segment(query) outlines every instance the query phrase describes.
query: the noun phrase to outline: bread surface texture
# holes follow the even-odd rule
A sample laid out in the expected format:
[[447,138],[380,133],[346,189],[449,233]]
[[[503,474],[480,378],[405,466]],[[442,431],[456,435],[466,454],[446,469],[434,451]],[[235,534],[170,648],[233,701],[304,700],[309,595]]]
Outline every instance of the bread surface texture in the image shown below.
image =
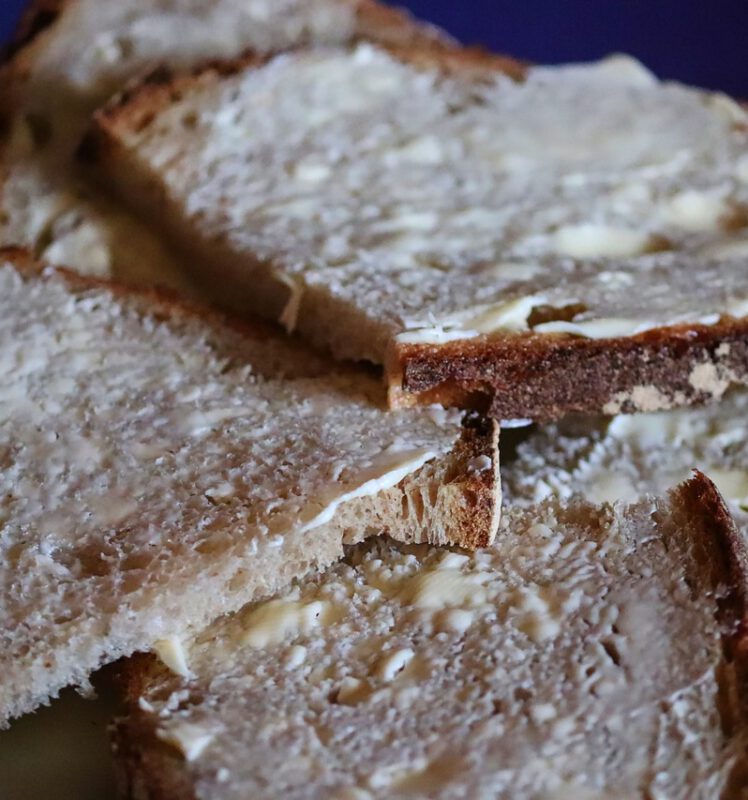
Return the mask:
[[0,430],[2,521],[0,588],[1,650],[0,723],[34,707],[69,683],[83,684],[95,667],[212,619],[341,556],[342,543],[384,531],[408,539],[481,545],[494,536],[499,510],[497,432],[491,422],[467,421],[441,409],[392,415],[378,405],[379,383],[355,371],[332,373],[322,359],[262,327],[239,329],[156,296],[143,295],[26,263],[19,254],[3,257],[0,269],[0,350],[4,377],[0,391]]
[[627,508],[573,503],[506,515],[494,546],[471,554],[425,547],[400,547],[380,541],[354,550],[326,575],[299,584],[292,592],[215,623],[185,648],[190,677],[178,677],[152,658],[129,663],[130,716],[119,723],[116,744],[127,797],[148,798],[499,798],[744,798],[746,745],[744,593],[744,548],[713,486],[699,476],[661,500],[649,499]]
[[577,417],[547,426],[505,433],[506,454],[503,458],[502,477],[505,503],[509,506],[530,507],[551,495],[567,503],[573,496],[582,496],[593,502],[632,502],[652,493],[661,493],[686,478],[695,467],[707,474],[717,485],[741,528],[748,533],[748,393],[742,389],[729,392],[719,403],[702,407],[604,418]]
[[198,274],[230,291],[340,356],[386,364],[393,405],[439,400],[461,404],[489,402],[501,418],[549,418],[571,412],[653,410],[720,395],[728,384],[746,378],[746,201],[748,197],[748,140],[745,111],[727,98],[660,81],[635,61],[618,56],[595,64],[530,68],[470,51],[435,47],[399,49],[362,44],[355,48],[305,51],[209,69],[193,76],[158,76],[99,114],[89,150],[118,190],[136,206],[156,212],[173,241],[194,254]]
[[30,247],[40,259],[99,277],[111,277],[138,285],[165,285],[190,294],[190,285],[180,261],[150,228],[149,220],[139,220],[88,181],[72,163],[72,155],[94,109],[134,78],[155,67],[189,68],[211,59],[235,57],[247,49],[263,53],[303,43],[343,42],[369,36],[387,41],[436,40],[440,34],[425,25],[416,24],[406,13],[366,0],[172,0],[65,0],[32,3],[17,33],[15,50],[0,70],[0,110],[9,132],[0,143],[0,244]]

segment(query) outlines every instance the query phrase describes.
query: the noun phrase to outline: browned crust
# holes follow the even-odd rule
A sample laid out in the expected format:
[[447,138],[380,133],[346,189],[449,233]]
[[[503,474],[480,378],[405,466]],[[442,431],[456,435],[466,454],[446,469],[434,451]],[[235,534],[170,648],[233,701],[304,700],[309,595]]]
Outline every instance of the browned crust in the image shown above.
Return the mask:
[[[453,489],[454,497],[450,513],[461,534],[460,546],[470,550],[489,546],[494,540],[499,526],[501,507],[500,499],[501,495],[499,453],[499,426],[496,421],[470,412],[463,419],[462,437],[452,452],[455,475]],[[472,469],[471,465],[484,456],[491,460],[491,467],[480,471]]]
[[744,791],[748,783],[748,747],[745,742],[748,728],[748,546],[744,537],[738,529],[722,497],[712,481],[698,470],[694,470],[694,477],[673,491],[682,501],[686,522],[695,521],[695,532],[704,536],[693,541],[694,551],[701,568],[705,570],[717,603],[717,620],[722,630],[723,662],[717,674],[720,690],[718,701],[725,735],[742,737],[742,755],[733,767],[728,783],[721,796],[722,800],[744,797]]
[[48,32],[51,32],[59,18],[74,0],[31,0],[18,22],[11,42],[0,50],[0,133],[4,135],[16,110],[21,102],[25,83],[32,65],[37,46]]
[[157,737],[157,722],[152,714],[145,713],[139,706],[139,698],[144,694],[150,679],[160,668],[157,659],[153,655],[140,653],[123,662],[119,676],[119,683],[127,708],[127,716],[115,721],[109,731],[117,779],[118,794],[124,800],[196,800],[195,788],[183,758],[172,748]]
[[[139,132],[152,123],[159,113],[175,102],[179,102],[186,92],[210,87],[226,77],[263,66],[277,54],[259,55],[253,52],[248,52],[235,59],[206,62],[190,72],[175,73],[166,68],[159,68],[124,90],[94,115],[93,123],[81,147],[81,154],[85,160],[101,162],[108,153],[116,151],[119,137],[129,132]],[[493,54],[481,48],[467,48],[429,37],[418,38],[406,44],[394,43],[378,43],[379,47],[389,53],[395,58],[416,68],[437,70],[444,75],[459,74],[467,79],[476,81],[503,73],[516,80],[521,80],[526,72],[526,65],[514,59]],[[397,14],[391,9],[384,9],[380,14]]]
[[[282,336],[282,332],[270,323],[257,319],[241,319],[187,300],[173,290],[163,287],[132,287],[114,280],[82,275],[70,268],[59,266],[52,267],[44,265],[27,249],[15,246],[0,247],[0,261],[11,263],[18,272],[25,277],[39,277],[46,272],[62,276],[70,287],[77,291],[100,289],[108,291],[116,297],[128,300],[141,306],[146,313],[163,320],[181,321],[191,319],[198,319],[217,330],[251,339],[268,339]],[[306,349],[304,345],[299,343],[300,349]]]
[[[748,319],[725,318],[716,325],[679,325],[654,329],[634,336],[611,339],[589,339],[567,335],[534,334],[482,337],[438,345],[394,344],[385,367],[392,408],[439,402],[447,405],[478,408],[500,419],[528,418],[538,421],[554,420],[570,413],[595,413],[614,405],[616,413],[647,410],[707,401],[724,392],[697,388],[690,379],[693,368],[707,363],[730,373],[731,381],[748,382]],[[646,405],[635,401],[634,389],[653,389],[662,394],[660,404],[649,397]]]
[[709,567],[710,584],[720,591],[719,602],[719,613],[726,632],[725,645],[728,658],[740,665],[743,711],[748,722],[748,544],[738,528],[722,496],[711,479],[697,468],[692,477],[674,491],[680,493],[687,517],[697,522],[705,537],[701,550],[701,562]]

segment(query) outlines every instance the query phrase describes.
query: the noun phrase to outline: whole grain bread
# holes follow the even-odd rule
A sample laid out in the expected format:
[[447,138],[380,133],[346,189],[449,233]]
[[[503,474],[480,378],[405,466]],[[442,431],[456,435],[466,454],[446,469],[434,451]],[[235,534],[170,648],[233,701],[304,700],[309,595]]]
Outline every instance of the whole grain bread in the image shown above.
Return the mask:
[[714,486],[700,474],[662,498],[624,507],[547,503],[536,510],[507,513],[494,547],[471,554],[379,542],[355,549],[327,574],[299,583],[291,593],[216,622],[185,647],[189,675],[176,675],[151,656],[131,661],[126,669],[130,712],[117,726],[115,742],[125,797],[135,800],[238,800],[242,798],[431,798],[668,798],[672,800],[735,800],[746,797],[748,725],[745,607],[746,551]]
[[195,275],[227,297],[285,322],[339,358],[367,359],[385,366],[393,406],[438,402],[487,408],[497,417],[545,420],[569,413],[646,411],[705,401],[748,376],[747,289],[748,125],[745,111],[725,97],[658,81],[639,64],[623,57],[588,65],[524,68],[515,62],[453,47],[384,48],[363,44],[355,48],[299,51],[269,59],[249,58],[174,77],[161,71],[99,113],[85,152],[121,195],[161,224],[173,243],[192,254]]
[[164,285],[191,294],[181,263],[148,226],[90,184],[71,163],[71,155],[95,108],[139,74],[158,66],[189,67],[208,59],[234,57],[249,47],[260,53],[301,43],[340,42],[366,37],[397,42],[438,39],[442,34],[424,24],[417,24],[403,12],[366,0],[91,0],[35,0],[22,20],[13,46],[0,70],[0,109],[8,132],[0,146],[0,244],[29,247],[48,264],[71,265],[88,275],[116,278],[137,285]]
[[377,405],[379,382],[356,370],[331,371],[326,362],[262,326],[238,328],[157,295],[136,293],[61,271],[39,268],[18,253],[4,253],[0,261],[0,361],[4,378],[0,390],[0,672],[0,724],[44,702],[69,683],[84,685],[90,672],[102,664],[207,623],[221,613],[238,608],[252,598],[274,592],[298,575],[331,563],[342,554],[342,544],[382,532],[413,541],[457,542],[473,548],[493,539],[500,509],[496,426],[476,418],[464,420],[440,408],[393,415]]

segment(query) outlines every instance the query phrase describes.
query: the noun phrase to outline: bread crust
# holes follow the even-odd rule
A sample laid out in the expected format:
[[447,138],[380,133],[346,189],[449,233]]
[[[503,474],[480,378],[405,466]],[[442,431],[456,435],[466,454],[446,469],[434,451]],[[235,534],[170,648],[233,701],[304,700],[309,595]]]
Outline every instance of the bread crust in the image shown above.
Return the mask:
[[590,339],[562,334],[534,334],[482,337],[437,345],[393,344],[388,358],[386,372],[391,408],[438,402],[447,405],[476,408],[500,419],[528,418],[539,422],[555,420],[571,413],[625,413],[656,410],[705,402],[720,397],[730,383],[748,383],[748,319],[723,318],[717,325],[682,325],[661,327],[628,337],[605,339]]
[[[64,13],[78,0],[31,0],[15,29],[11,42],[0,50],[0,119],[4,126],[23,102],[24,83],[33,67],[37,50],[43,48],[46,38],[54,35],[54,28]],[[417,20],[406,10],[392,7],[370,0],[353,0],[356,8],[356,28],[353,39],[389,42],[406,49],[415,46],[446,45],[452,41],[448,35],[437,27]]]
[[[62,276],[67,284],[75,290],[105,289],[116,297],[128,299],[142,305],[155,317],[177,321],[187,319],[199,319],[214,328],[253,339],[267,339],[280,336],[280,331],[270,323],[255,319],[240,319],[211,308],[201,306],[188,300],[177,292],[165,287],[133,287],[113,280],[84,275],[68,267],[58,266],[52,267],[43,265],[28,249],[15,246],[0,247],[0,262],[11,263],[20,274],[26,277],[39,276],[47,272]],[[304,345],[299,343],[300,348],[305,349]]]
[[[260,55],[249,50],[235,59],[208,61],[187,72],[176,72],[164,67],[158,68],[126,88],[95,114],[92,124],[79,149],[79,154],[86,162],[104,165],[120,150],[118,142],[119,136],[145,129],[161,110],[178,101],[186,90],[208,87],[245,70],[260,68],[278,54]],[[379,47],[397,59],[418,69],[437,69],[444,75],[459,74],[471,80],[480,80],[500,72],[518,81],[523,80],[528,65],[513,58],[493,54],[481,47],[461,47],[433,37],[418,37],[408,43],[377,43]],[[392,9],[385,9],[387,17]]]
[[[462,436],[452,452],[454,470],[459,476],[457,488],[451,510],[451,516],[463,533],[463,547],[470,549],[487,547],[494,541],[500,522],[501,498],[499,454],[500,429],[496,421],[477,414],[467,414],[463,419]],[[488,457],[492,465],[486,469],[473,469],[472,465]]]
[[109,730],[117,781],[118,794],[121,800],[197,800],[194,786],[179,754],[157,737],[154,716],[143,711],[138,702],[151,675],[162,667],[156,657],[150,654],[139,653],[124,662],[117,678],[128,711],[125,717],[115,720]]

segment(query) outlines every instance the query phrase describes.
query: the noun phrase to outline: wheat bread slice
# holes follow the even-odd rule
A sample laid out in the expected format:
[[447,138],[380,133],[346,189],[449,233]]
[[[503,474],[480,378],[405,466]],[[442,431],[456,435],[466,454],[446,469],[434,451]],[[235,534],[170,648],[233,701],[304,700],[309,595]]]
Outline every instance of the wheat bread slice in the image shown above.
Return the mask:
[[712,479],[726,500],[740,528],[748,537],[748,391],[732,390],[718,403],[702,407],[605,418],[572,418],[541,428],[513,431],[504,440],[502,450],[502,479],[504,502],[510,506],[531,507],[549,496],[554,496],[565,502],[577,494],[592,502],[631,502],[648,494],[661,492],[688,476],[693,468],[698,468]]
[[730,383],[746,379],[746,296],[748,168],[746,112],[726,97],[661,82],[631,59],[613,58],[596,64],[531,68],[476,52],[446,47],[382,48],[363,44],[356,48],[307,51],[210,67],[190,76],[158,74],[99,114],[86,153],[124,198],[161,223],[173,242],[195,255],[196,275],[297,330],[338,357],[384,363],[393,406],[432,402],[486,406],[499,418],[549,419],[573,412],[654,410],[718,397]]
[[112,277],[136,285],[164,285],[194,295],[180,262],[149,226],[91,185],[73,164],[71,157],[94,109],[139,74],[157,66],[188,67],[207,59],[233,57],[248,48],[263,52],[303,42],[342,42],[368,36],[392,42],[438,38],[441,34],[425,25],[416,23],[404,13],[366,0],[222,0],[61,0],[57,2],[32,2],[17,32],[16,43],[0,72],[0,113],[5,116],[8,133],[0,148],[0,244],[26,246],[47,263],[75,266],[76,270],[98,277]]
[[376,405],[378,381],[355,370],[332,373],[321,359],[262,326],[237,328],[156,295],[136,293],[29,263],[22,255],[5,253],[0,271],[0,351],[4,378],[0,390],[0,489],[2,520],[0,571],[0,725],[46,700],[68,684],[84,685],[88,674],[102,664],[209,621],[255,597],[271,593],[300,574],[329,564],[341,555],[343,543],[384,531],[400,538],[477,546],[493,539],[500,509],[496,426],[476,418],[464,421],[440,408],[395,415]]
[[152,800],[233,800],[237,798],[465,798],[710,798],[745,798],[748,721],[746,714],[745,547],[713,485],[700,474],[662,499],[648,499],[630,507],[548,502],[535,510],[507,513],[494,546],[469,555],[426,547],[410,548],[379,541],[354,550],[326,574],[299,583],[291,593],[218,621],[184,646],[189,673],[177,675],[152,656],[132,661],[124,668],[130,712],[116,727],[115,746],[125,797]]

